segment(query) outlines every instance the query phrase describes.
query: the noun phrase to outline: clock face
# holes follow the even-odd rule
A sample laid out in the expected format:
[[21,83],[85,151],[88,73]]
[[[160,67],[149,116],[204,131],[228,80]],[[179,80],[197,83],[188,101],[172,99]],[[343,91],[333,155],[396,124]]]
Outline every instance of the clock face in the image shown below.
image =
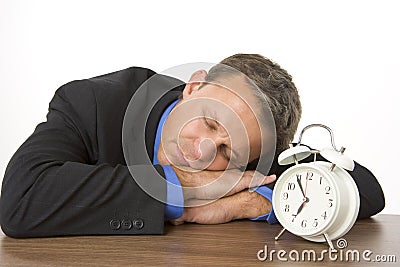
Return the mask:
[[273,199],[274,211],[278,219],[283,226],[293,233],[299,235],[312,235],[321,231],[329,225],[334,218],[337,205],[337,201],[336,188],[331,179],[327,178],[329,174],[325,172],[306,164],[301,164],[288,169],[278,180],[275,186]]

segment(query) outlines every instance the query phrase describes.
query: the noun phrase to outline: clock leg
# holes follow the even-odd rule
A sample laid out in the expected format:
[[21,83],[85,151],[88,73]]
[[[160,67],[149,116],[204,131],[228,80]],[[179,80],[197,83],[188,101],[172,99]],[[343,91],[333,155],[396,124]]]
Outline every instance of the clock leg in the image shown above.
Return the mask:
[[275,238],[275,241],[277,241],[281,235],[285,232],[286,228],[282,228],[282,229]]
[[334,247],[332,242],[327,233],[324,233],[323,235],[330,248],[332,251],[336,251],[336,249]]

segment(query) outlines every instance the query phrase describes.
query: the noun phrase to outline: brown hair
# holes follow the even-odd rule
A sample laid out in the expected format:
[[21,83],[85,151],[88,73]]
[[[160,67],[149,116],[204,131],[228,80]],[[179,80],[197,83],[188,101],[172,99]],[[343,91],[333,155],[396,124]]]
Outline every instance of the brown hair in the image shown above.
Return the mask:
[[258,87],[256,95],[261,92],[262,96],[267,102],[275,122],[276,139],[276,146],[275,155],[279,155],[284,150],[288,148],[290,143],[293,139],[296,132],[301,115],[302,110],[298,92],[296,87],[287,71],[283,69],[276,63],[258,54],[235,54],[223,60],[217,65],[210,69],[205,81],[214,81],[222,75],[232,73],[225,65],[235,69],[239,71],[247,76],[246,81],[254,88],[254,84]]

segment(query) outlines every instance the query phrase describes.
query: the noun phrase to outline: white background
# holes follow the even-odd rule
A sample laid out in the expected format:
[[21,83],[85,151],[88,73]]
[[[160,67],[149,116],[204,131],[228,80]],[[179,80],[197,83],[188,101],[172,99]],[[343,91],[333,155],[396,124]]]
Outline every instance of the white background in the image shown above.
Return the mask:
[[[398,138],[400,127],[399,87],[400,55],[400,21],[398,1],[210,1],[87,1],[38,1],[0,0],[0,177],[3,177],[7,163],[15,151],[32,132],[38,123],[44,121],[49,102],[58,86],[75,79],[87,78],[133,66],[144,66],[160,71],[179,64],[202,61],[217,62],[230,55],[240,52],[262,54],[277,62],[291,73],[299,90],[303,107],[303,114],[299,129],[310,123],[323,123],[334,129],[337,145],[347,147],[347,154],[370,169],[379,180],[385,192],[387,204],[383,213],[400,214],[400,191],[398,153],[400,149]],[[327,131],[314,129],[307,132],[303,141],[317,149],[330,145]]]

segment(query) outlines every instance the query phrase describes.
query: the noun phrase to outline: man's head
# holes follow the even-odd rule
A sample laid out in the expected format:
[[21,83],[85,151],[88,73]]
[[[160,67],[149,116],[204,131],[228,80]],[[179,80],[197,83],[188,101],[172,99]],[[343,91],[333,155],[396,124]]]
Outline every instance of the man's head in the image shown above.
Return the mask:
[[[220,61],[221,65],[216,66],[222,66],[226,65],[236,69],[247,76],[246,81],[255,93],[259,95],[261,99],[265,97],[268,106],[263,108],[270,109],[275,122],[276,132],[276,155],[280,154],[283,150],[287,149],[290,143],[293,139],[296,132],[302,111],[301,104],[296,86],[293,82],[291,77],[286,70],[282,69],[278,64],[258,54],[237,54]],[[221,71],[216,71],[210,70],[206,81],[216,80],[220,75]],[[253,87],[255,83],[258,89]]]
[[272,127],[275,119],[277,144],[276,151],[278,153],[287,147],[289,143],[293,138],[301,113],[301,107],[296,88],[287,72],[269,60],[259,55],[238,54],[225,59],[207,72],[203,70],[193,73],[183,92],[181,100],[169,115],[163,130],[162,140],[158,156],[161,164],[170,164],[190,167],[194,169],[223,170],[227,168],[246,166],[250,162],[258,158],[265,148],[263,141],[274,138],[275,128],[272,132],[267,129]]

